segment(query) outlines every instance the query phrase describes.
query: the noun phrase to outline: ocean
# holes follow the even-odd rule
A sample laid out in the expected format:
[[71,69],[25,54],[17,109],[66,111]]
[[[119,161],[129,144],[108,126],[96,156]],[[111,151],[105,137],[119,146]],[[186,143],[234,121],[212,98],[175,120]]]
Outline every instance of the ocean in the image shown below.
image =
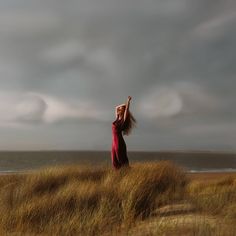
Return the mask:
[[[111,166],[111,155],[110,151],[0,151],[0,173],[6,173],[19,172],[38,169],[44,167],[68,164],[87,164]],[[164,160],[169,160],[183,167],[187,172],[236,172],[236,153],[219,152],[207,151],[209,152],[201,151],[188,152],[186,151],[161,151],[157,152],[135,151],[129,151],[128,154],[130,164],[137,162],[157,161]]]

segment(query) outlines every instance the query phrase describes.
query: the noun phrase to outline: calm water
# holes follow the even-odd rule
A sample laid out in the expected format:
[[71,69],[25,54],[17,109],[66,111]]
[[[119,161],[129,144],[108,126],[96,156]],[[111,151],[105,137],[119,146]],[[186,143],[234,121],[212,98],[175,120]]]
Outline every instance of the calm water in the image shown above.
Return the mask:
[[[47,166],[52,166],[64,164],[82,164],[87,163],[97,165],[103,164],[106,165],[111,166],[111,156],[110,151],[13,151],[15,152],[2,151],[0,154],[0,172],[3,173],[36,169]],[[236,153],[208,152],[179,152],[181,151],[173,152],[135,152],[129,151],[128,153],[129,159],[131,164],[138,161],[144,162],[149,161],[170,160],[186,168],[187,171],[196,172],[219,172],[232,171],[236,172]]]

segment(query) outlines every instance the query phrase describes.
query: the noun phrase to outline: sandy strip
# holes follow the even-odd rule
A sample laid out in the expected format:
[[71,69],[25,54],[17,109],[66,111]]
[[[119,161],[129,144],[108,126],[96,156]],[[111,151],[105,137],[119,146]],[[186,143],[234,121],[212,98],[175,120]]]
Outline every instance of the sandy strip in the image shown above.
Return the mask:
[[209,172],[206,172],[202,173],[187,173],[187,177],[188,175],[191,179],[196,180],[198,180],[205,181],[218,179],[223,178],[230,176],[234,176],[232,177],[236,178],[236,172],[223,172],[213,173]]

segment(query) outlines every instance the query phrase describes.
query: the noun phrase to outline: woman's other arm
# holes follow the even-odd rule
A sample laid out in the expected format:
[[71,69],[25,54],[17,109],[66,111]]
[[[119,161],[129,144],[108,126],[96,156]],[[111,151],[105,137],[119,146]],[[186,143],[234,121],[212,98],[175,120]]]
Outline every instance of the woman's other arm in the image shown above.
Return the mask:
[[115,109],[115,115],[117,119],[118,116],[118,105]]
[[118,108],[121,106],[127,105],[125,104],[121,104],[115,107],[115,111],[116,119],[118,116]]

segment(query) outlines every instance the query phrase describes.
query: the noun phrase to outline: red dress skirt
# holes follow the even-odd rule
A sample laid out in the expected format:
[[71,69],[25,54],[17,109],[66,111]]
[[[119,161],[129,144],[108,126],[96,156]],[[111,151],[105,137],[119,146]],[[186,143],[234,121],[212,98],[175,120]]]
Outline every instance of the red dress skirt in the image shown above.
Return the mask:
[[128,160],[126,144],[123,138],[122,133],[123,128],[124,124],[122,119],[120,120],[117,118],[112,124],[112,150],[111,152],[112,164],[115,169],[118,169],[122,167],[123,166],[129,166],[129,160]]

